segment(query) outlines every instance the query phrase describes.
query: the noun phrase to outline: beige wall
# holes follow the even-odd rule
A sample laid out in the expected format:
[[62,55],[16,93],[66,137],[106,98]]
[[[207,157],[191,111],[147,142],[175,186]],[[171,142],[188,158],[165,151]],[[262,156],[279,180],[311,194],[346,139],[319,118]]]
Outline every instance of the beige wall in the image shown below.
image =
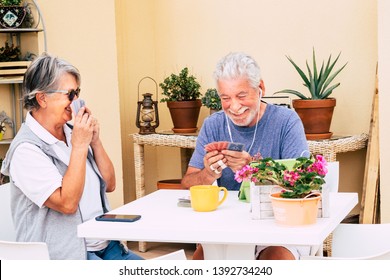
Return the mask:
[[91,109],[93,114],[98,118],[101,128],[101,139],[115,166],[117,179],[117,191],[109,195],[113,208],[123,204],[122,156],[121,151],[118,75],[115,23],[115,6],[113,0],[66,0],[38,0],[46,25],[48,51],[71,62],[80,70],[82,79],[81,89],[81,97]]
[[[143,76],[150,75],[160,82],[168,75],[186,66],[197,76],[202,85],[203,92],[209,87],[213,87],[212,72],[218,59],[231,51],[245,51],[257,59],[261,67],[268,95],[283,88],[303,88],[299,77],[285,57],[289,55],[300,65],[304,65],[306,59],[311,60],[312,47],[316,49],[317,59],[327,59],[330,53],[334,56],[341,52],[339,65],[348,61],[348,65],[336,80],[342,84],[332,95],[338,99],[331,130],[337,135],[351,135],[369,131],[372,98],[375,88],[375,72],[377,60],[377,8],[376,1],[355,0],[337,1],[319,1],[314,6],[311,0],[287,1],[239,0],[161,0],[135,1],[117,0],[117,15],[118,31],[119,65],[121,70],[121,100],[127,100],[122,106],[129,106],[135,110],[137,98],[137,83]],[[146,186],[148,192],[153,191],[158,180],[181,177],[180,170],[179,150],[172,148],[159,148],[146,147]],[[341,191],[357,191],[361,194],[366,149],[360,151],[343,154],[339,157],[342,172]],[[126,134],[122,135],[124,156],[124,167],[132,175],[125,178],[125,184],[130,187],[125,199],[134,200],[134,187],[132,154],[132,142],[128,141],[127,134],[139,131],[134,125],[136,112],[122,111],[122,121],[126,122]],[[170,130],[172,123],[166,105],[162,102],[159,107],[160,113],[160,130]],[[206,108],[202,108],[198,126],[209,112]],[[354,212],[358,212],[360,207],[356,207]]]
[[[156,79],[155,68],[156,63],[155,58],[155,52],[156,46],[154,37],[154,5],[152,5],[154,1],[148,0],[144,1],[116,1],[118,61],[119,71],[119,87],[120,89],[122,148],[125,202],[135,199],[135,191],[133,149],[132,141],[130,134],[138,131],[135,124],[136,113],[138,97],[138,83],[143,77],[148,76]],[[155,153],[147,153],[146,160],[149,164],[147,166],[148,171],[147,176],[146,183],[150,185],[150,170],[157,170]],[[155,93],[155,84],[146,78],[140,85],[140,97],[142,101],[142,93],[148,92]]]

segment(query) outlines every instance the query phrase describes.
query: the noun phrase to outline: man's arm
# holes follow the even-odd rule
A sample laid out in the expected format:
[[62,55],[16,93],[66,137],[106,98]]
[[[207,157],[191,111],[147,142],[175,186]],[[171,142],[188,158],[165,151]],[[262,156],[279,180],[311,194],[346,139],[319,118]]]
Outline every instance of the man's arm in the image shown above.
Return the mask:
[[210,170],[208,172],[206,168],[200,169],[192,167],[188,167],[187,171],[181,182],[181,186],[185,188],[190,188],[191,186],[198,185],[210,185],[218,178],[215,178],[217,174]]
[[182,187],[189,188],[195,185],[210,185],[216,180],[221,177],[222,173],[222,167],[218,163],[219,160],[223,160],[223,155],[218,153],[217,151],[213,151],[206,154],[203,159],[204,167],[205,168],[201,169],[189,166],[186,173],[183,178],[181,182]]

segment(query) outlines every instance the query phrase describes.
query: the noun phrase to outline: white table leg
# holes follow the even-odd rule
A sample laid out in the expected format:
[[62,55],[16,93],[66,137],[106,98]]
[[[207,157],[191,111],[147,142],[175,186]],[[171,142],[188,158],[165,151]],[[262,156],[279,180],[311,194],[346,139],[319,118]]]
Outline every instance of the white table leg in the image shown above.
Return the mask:
[[229,259],[236,260],[255,260],[255,245],[243,245],[221,244],[202,244],[203,249],[204,253],[204,260],[225,260]]

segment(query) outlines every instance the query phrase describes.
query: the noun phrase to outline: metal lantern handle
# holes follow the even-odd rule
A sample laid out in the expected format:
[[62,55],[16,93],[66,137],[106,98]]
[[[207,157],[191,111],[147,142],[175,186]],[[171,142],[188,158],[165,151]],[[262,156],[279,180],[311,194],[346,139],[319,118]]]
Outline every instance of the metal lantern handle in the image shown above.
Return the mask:
[[156,87],[156,99],[158,102],[158,86],[156,81],[152,78],[148,76],[147,76],[143,78],[139,81],[138,86],[138,103],[140,99],[139,100],[139,96],[140,90],[139,92],[141,82],[145,79],[149,79],[153,81],[155,83]]

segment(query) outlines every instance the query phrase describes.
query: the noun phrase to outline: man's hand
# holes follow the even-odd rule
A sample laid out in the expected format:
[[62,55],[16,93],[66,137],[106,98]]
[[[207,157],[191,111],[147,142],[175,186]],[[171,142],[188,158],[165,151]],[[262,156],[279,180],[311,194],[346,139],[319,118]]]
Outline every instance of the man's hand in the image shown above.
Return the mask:
[[223,154],[219,153],[219,152],[215,150],[205,154],[204,160],[204,164],[205,168],[208,172],[211,175],[216,179],[220,178],[222,174],[222,170],[227,167],[226,164],[226,160]]
[[235,172],[243,168],[243,167],[251,162],[252,158],[248,152],[244,151],[240,152],[236,151],[224,150],[220,152],[224,157],[225,163],[228,167],[232,169],[233,172]]

